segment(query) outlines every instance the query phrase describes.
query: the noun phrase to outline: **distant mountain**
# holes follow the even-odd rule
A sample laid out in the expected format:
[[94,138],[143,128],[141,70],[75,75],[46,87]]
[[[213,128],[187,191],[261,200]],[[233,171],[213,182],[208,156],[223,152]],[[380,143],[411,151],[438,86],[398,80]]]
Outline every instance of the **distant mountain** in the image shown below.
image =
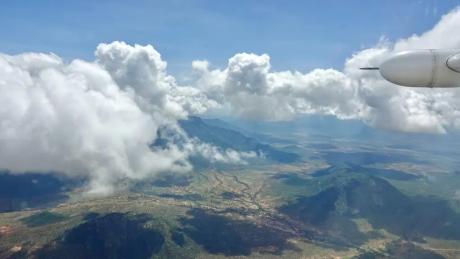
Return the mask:
[[[447,154],[460,154],[456,147],[460,144],[460,133],[457,131],[448,132],[445,134],[435,134],[392,131],[376,128],[366,124],[359,120],[342,120],[338,119],[333,116],[305,115],[290,121],[269,122],[263,121],[255,121],[232,118],[225,119],[226,123],[230,124],[246,132],[256,132],[259,134],[268,134],[276,136],[303,136],[313,140],[316,139],[324,140],[339,139],[348,139],[363,142],[376,143],[394,147],[396,145],[402,148],[433,151],[438,152],[442,151]],[[432,143],[437,143],[437,145],[432,145]]]
[[223,149],[233,149],[237,151],[248,152],[252,151],[264,156],[270,160],[283,163],[291,163],[299,160],[299,155],[292,153],[279,150],[267,144],[259,142],[256,138],[249,137],[237,130],[237,127],[233,127],[229,124],[215,119],[209,122],[198,117],[192,116],[185,120],[179,121],[179,124],[190,137],[195,137],[206,143],[212,144]]
[[246,136],[254,139],[262,143],[266,143],[268,144],[272,143],[289,144],[295,144],[296,142],[283,137],[285,134],[275,134],[277,135],[271,134],[268,130],[268,133],[264,133],[264,131],[260,131],[253,129],[239,126],[239,123],[235,120],[226,121],[224,120],[213,118],[201,118],[203,122],[209,125],[217,127],[236,131],[241,133]]
[[349,241],[359,245],[368,238],[358,231],[356,225],[351,219],[356,218],[365,218],[376,229],[382,228],[405,239],[416,240],[421,237],[430,237],[448,239],[460,239],[460,214],[456,213],[449,205],[447,201],[437,199],[430,197],[411,197],[401,192],[387,181],[381,178],[362,173],[344,172],[337,173],[321,177],[318,183],[322,185],[323,189],[313,196],[299,197],[294,201],[281,207],[279,210],[290,217],[335,233],[339,233]]

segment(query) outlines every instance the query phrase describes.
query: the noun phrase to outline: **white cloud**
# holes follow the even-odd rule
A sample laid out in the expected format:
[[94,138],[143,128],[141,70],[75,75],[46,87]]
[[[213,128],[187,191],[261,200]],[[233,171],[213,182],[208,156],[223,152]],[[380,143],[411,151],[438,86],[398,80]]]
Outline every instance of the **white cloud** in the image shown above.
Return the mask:
[[[188,157],[193,154],[199,154],[215,162],[242,162],[255,154],[220,149],[183,136],[176,122],[192,114],[212,112],[265,120],[290,120],[301,114],[328,114],[343,119],[359,119],[374,126],[403,131],[443,133],[460,127],[460,91],[456,89],[413,89],[394,86],[383,80],[378,73],[358,70],[359,66],[378,65],[387,55],[400,50],[418,48],[460,48],[460,37],[456,36],[460,28],[460,10],[456,9],[442,18],[430,31],[391,43],[384,39],[374,47],[357,52],[345,62],[344,70],[318,69],[305,73],[294,71],[271,71],[270,56],[241,53],[230,58],[225,69],[211,69],[207,61],[195,61],[192,65],[197,77],[190,87],[178,85],[174,77],[166,73],[167,64],[152,46],[129,45],[122,42],[98,45],[94,62],[75,60],[67,64],[54,54],[26,53],[14,56],[0,54],[0,167],[16,172],[31,171],[57,171],[73,176],[84,176],[90,179],[89,191],[96,193],[108,193],[121,178],[143,179],[162,171],[185,171],[191,168]],[[149,144],[153,142],[160,127],[174,129],[183,140],[182,145],[170,144],[164,149],[150,149]]]
[[143,46],[137,45],[132,46],[125,43],[117,41],[109,44],[100,44],[95,53],[97,59],[96,62],[102,66],[111,76],[118,86],[123,90],[132,94],[139,106],[154,113],[158,113],[164,116],[172,119],[185,118],[189,112],[194,113],[201,113],[216,105],[214,101],[209,101],[204,94],[194,88],[186,86],[178,86],[173,76],[167,74],[166,69],[167,63],[161,59],[160,54],[150,45]]
[[420,35],[413,35],[406,39],[401,39],[396,42],[394,48],[397,51],[405,50],[410,49],[419,49],[442,48],[460,48],[460,37],[456,37],[457,33],[460,29],[459,17],[460,15],[460,8],[456,8],[447,14],[443,16],[439,22],[430,30]]
[[460,37],[455,36],[460,29],[460,9],[456,9],[445,16],[429,31],[420,35],[414,35],[406,39],[401,39],[393,43],[383,39],[374,47],[356,53],[346,61],[343,72],[330,69],[316,69],[305,74],[295,71],[271,71],[270,66],[270,58],[267,54],[260,55],[244,53],[237,54],[229,59],[226,69],[209,69],[209,63],[202,61],[193,63],[193,67],[199,76],[195,86],[207,93],[208,97],[220,103],[223,111],[248,118],[270,120],[289,120],[300,114],[322,114],[333,115],[342,119],[359,119],[374,126],[398,131],[442,133],[460,127],[460,91],[456,89],[413,89],[395,86],[383,80],[378,73],[358,70],[363,66],[377,66],[389,55],[400,50],[423,48],[460,48]]
[[172,145],[165,149],[150,150],[149,145],[156,137],[156,133],[159,127],[176,127],[176,120],[186,117],[190,113],[201,113],[214,104],[196,88],[177,86],[174,79],[166,73],[166,64],[152,46],[131,46],[121,42],[115,42],[111,44],[101,44],[96,51],[97,60],[93,62],[75,60],[67,64],[55,55],[28,53],[15,56],[0,54],[0,168],[8,169],[15,173],[27,171],[52,171],[64,173],[71,176],[83,176],[90,180],[88,190],[93,193],[109,193],[120,179],[125,178],[139,179],[151,176],[162,171],[185,171],[191,168],[187,158],[193,151]]
[[246,164],[246,159],[258,157],[255,151],[245,152],[239,152],[229,148],[224,150],[208,143],[203,143],[196,139],[191,139],[185,146],[188,151],[192,154],[198,155],[207,159],[212,163],[216,163],[217,162],[221,163],[242,164]]

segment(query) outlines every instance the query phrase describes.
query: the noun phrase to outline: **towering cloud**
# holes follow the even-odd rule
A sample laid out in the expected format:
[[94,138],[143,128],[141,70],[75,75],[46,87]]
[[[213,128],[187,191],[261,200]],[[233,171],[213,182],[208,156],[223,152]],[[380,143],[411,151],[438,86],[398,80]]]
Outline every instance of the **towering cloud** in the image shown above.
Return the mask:
[[436,26],[428,32],[391,43],[383,40],[373,48],[363,50],[355,54],[345,62],[344,71],[338,71],[331,69],[316,69],[305,74],[295,71],[271,71],[270,66],[270,59],[268,55],[259,55],[244,53],[237,54],[229,59],[227,68],[210,70],[207,61],[197,61],[192,64],[198,76],[196,87],[208,93],[208,97],[221,103],[224,111],[248,118],[272,120],[289,120],[300,114],[322,114],[333,115],[342,119],[352,118],[361,120],[374,126],[403,131],[441,133],[460,127],[459,122],[459,89],[411,89],[395,86],[383,80],[378,73],[358,70],[360,66],[378,66],[384,58],[395,52],[407,49],[426,48],[460,48],[460,37],[455,36],[460,27],[460,10],[456,9],[444,16]]
[[[107,193],[123,178],[141,179],[163,171],[181,172],[192,168],[187,158],[192,154],[199,154],[213,161],[240,163],[252,154],[220,149],[187,137],[175,122],[192,114],[201,114],[209,111],[262,120],[290,120],[301,114],[327,114],[342,119],[359,119],[373,126],[405,131],[442,133],[460,128],[460,91],[456,89],[412,89],[394,86],[386,82],[376,73],[358,70],[359,66],[378,65],[388,55],[400,50],[418,48],[460,48],[460,9],[447,13],[431,31],[391,43],[382,39],[375,47],[357,52],[345,62],[344,70],[318,69],[305,73],[294,71],[273,71],[270,66],[270,56],[240,53],[230,58],[225,69],[211,69],[207,61],[194,61],[192,66],[198,76],[190,86],[178,85],[174,77],[166,73],[167,64],[152,46],[128,45],[122,42],[98,45],[93,63],[75,59],[67,64],[54,54],[26,53],[15,56],[0,54],[0,167],[14,172],[33,171],[54,171],[73,176],[84,176],[90,180],[88,191],[96,193]],[[180,142],[173,141],[162,148],[149,148],[154,141],[159,128],[167,128]]]
[[[33,171],[56,171],[72,176],[86,176],[90,181],[89,191],[96,193],[109,193],[117,181],[125,177],[137,179],[153,175],[161,171],[186,171],[191,167],[187,159],[191,153],[200,153],[204,148],[189,148],[192,141],[198,147],[201,143],[184,138],[182,146],[170,145],[165,148],[151,150],[149,146],[156,138],[156,133],[159,127],[170,127],[180,132],[176,124],[177,119],[185,118],[190,112],[198,114],[214,104],[195,88],[177,86],[173,77],[166,74],[166,64],[152,46],[130,46],[120,42],[109,44],[101,44],[96,51],[96,61],[91,63],[77,60],[67,64],[55,55],[29,53],[13,56],[0,54],[0,167],[14,172]],[[201,154],[224,159],[229,157],[214,147]]]

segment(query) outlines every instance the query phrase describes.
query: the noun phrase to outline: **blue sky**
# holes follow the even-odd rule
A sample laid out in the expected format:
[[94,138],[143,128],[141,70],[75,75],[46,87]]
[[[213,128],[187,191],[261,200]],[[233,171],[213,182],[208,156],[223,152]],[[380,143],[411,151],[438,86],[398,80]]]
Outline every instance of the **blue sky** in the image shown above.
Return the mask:
[[168,63],[168,70],[173,74],[180,74],[190,68],[191,61],[197,59],[207,59],[215,66],[224,66],[228,58],[239,52],[269,53],[272,65],[277,70],[291,69],[304,72],[314,68],[342,68],[344,60],[357,50],[374,45],[382,35],[392,40],[423,32],[432,27],[441,16],[458,5],[460,1],[449,0],[435,1],[431,0],[345,1],[336,0],[308,1],[259,1],[243,0],[221,1],[214,0],[132,1],[19,1],[4,1],[0,10],[0,27],[1,33],[0,52],[13,54],[28,51],[53,52],[67,59],[80,58],[92,61],[94,50],[98,43],[122,40],[129,43],[150,44],[154,45]]

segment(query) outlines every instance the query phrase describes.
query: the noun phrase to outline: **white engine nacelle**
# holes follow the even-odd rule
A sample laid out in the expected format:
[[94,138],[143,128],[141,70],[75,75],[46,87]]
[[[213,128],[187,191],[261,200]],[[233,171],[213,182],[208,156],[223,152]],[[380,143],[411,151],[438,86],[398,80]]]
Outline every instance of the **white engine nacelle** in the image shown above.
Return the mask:
[[395,84],[411,87],[430,87],[435,88],[460,87],[460,49],[430,49],[428,50],[415,50],[399,52],[389,58],[382,63],[379,69],[382,76],[387,80]]

